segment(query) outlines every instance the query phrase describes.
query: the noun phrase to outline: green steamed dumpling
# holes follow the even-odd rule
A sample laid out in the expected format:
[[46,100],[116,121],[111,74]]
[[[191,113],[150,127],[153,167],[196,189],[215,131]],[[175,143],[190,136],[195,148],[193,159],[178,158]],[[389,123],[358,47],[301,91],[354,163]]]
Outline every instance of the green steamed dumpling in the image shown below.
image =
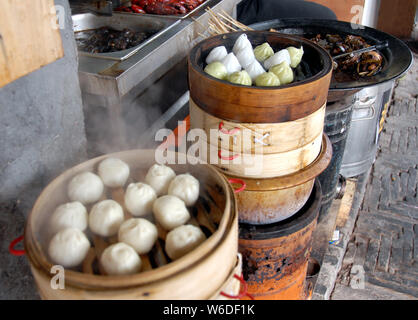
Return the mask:
[[245,85],[250,86],[252,85],[252,81],[250,76],[247,71],[243,70],[242,71],[238,71],[231,74],[227,77],[227,80],[232,83],[237,84]]
[[280,85],[280,81],[278,77],[272,72],[265,72],[257,77],[255,81],[256,85],[259,86],[278,86]]
[[301,45],[300,49],[292,46],[285,49],[289,52],[289,53],[291,61],[291,64],[290,64],[292,68],[296,68],[298,66],[302,59],[302,57],[304,53],[303,47]]
[[254,49],[254,54],[256,58],[259,62],[263,62],[270,57],[274,55],[274,52],[270,45],[266,42],[258,46]]
[[283,85],[291,83],[294,79],[294,77],[292,69],[287,62],[283,61],[283,62],[270,68],[269,71],[275,74],[279,79],[281,84]]
[[225,66],[220,62],[218,60],[207,65],[204,70],[206,73],[218,79],[224,80],[227,76],[227,70]]

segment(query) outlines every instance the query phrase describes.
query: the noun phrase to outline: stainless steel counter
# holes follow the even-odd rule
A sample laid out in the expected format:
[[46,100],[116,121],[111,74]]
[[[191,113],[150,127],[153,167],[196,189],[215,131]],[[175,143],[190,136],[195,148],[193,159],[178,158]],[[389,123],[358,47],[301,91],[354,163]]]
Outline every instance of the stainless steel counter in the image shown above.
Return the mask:
[[236,5],[242,0],[209,0],[204,7],[185,18],[178,18],[178,22],[144,46],[133,55],[123,61],[108,60],[79,55],[79,77],[85,113],[86,129],[87,136],[90,147],[90,155],[95,156],[99,154],[122,150],[155,146],[154,136],[158,129],[166,127],[174,130],[178,121],[183,120],[188,113],[188,93],[186,57],[190,49],[198,42],[203,39],[200,35],[205,33],[208,23],[209,15],[204,9],[209,6],[214,12],[225,11],[234,16]]
[[208,6],[216,13],[223,9],[231,15],[235,7],[240,0],[209,0],[204,7],[185,19],[180,19],[178,23],[142,48],[134,55],[123,61],[115,61],[82,56],[79,57],[79,73],[81,89],[83,93],[104,97],[123,97],[136,86],[139,92],[151,84],[187,55],[188,51],[202,38],[198,35],[204,33],[209,15],[204,9]]

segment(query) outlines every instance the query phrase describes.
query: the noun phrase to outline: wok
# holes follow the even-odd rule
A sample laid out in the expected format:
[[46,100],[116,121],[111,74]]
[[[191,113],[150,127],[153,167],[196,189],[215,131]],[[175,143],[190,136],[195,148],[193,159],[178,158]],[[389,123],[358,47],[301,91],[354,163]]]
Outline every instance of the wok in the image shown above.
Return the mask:
[[388,42],[388,46],[384,49],[379,50],[384,59],[382,70],[373,76],[356,79],[336,79],[333,75],[330,86],[328,97],[328,101],[330,102],[339,100],[346,96],[353,94],[361,89],[397,79],[407,72],[413,62],[412,53],[406,44],[397,38],[376,29],[342,21],[315,19],[299,19],[277,19],[256,23],[248,26],[255,30],[268,30],[272,28],[281,33],[301,36],[308,39],[313,37],[318,34],[339,34],[343,36],[351,34],[363,37],[371,45],[386,41]]

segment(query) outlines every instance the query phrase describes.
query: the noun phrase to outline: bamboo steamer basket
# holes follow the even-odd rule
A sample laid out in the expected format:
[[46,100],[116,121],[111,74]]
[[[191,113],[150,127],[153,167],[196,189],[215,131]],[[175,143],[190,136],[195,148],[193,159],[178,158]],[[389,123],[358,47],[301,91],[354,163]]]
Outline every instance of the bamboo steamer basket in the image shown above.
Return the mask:
[[[51,270],[53,266],[46,253],[47,244],[52,235],[48,233],[47,220],[57,206],[68,201],[66,190],[69,181],[75,174],[86,171],[97,172],[96,168],[101,161],[109,157],[119,158],[129,164],[133,181],[142,181],[148,168],[155,163],[153,150],[133,150],[106,155],[90,160],[68,170],[51,182],[43,191],[37,200],[29,216],[25,227],[24,246],[41,298],[48,299],[208,299],[217,294],[231,277],[231,273],[237,266],[237,257],[238,221],[236,211],[236,202],[230,184],[214,168],[207,164],[189,165],[169,165],[178,173],[190,172],[201,182],[200,195],[195,210],[191,208],[192,221],[187,222],[209,229],[213,228],[210,236],[199,247],[177,260],[170,262],[161,257],[165,252],[156,250],[154,260],[158,262],[157,267],[150,265],[150,257],[142,255],[144,270],[138,274],[122,276],[109,276],[93,273],[89,262],[87,270],[91,273],[83,273],[81,268],[74,270],[65,270],[65,290],[55,290],[51,288]],[[117,200],[120,196],[120,190],[106,189],[106,195]],[[154,247],[163,246],[161,238]],[[165,232],[159,232],[159,237],[164,238]],[[84,269],[86,261],[82,264]]]
[[241,282],[234,276],[242,276],[242,255],[238,253],[237,257],[236,266],[232,271],[229,276],[228,278],[223,285],[213,296],[208,299],[211,300],[233,300],[224,294],[226,294],[230,296],[238,296],[239,293],[241,288]]
[[[318,110],[326,103],[332,70],[332,59],[326,50],[310,41],[300,37],[282,34],[276,32],[256,31],[245,31],[245,32],[234,32],[210,37],[202,41],[193,47],[188,56],[188,78],[191,99],[203,110],[211,115],[224,120],[240,123],[274,123],[291,121],[306,117]],[[204,72],[205,60],[211,49],[220,46],[225,46],[230,53],[236,40],[242,33],[245,33],[254,47],[267,41],[275,51],[292,46],[298,47],[303,46],[304,54],[300,67],[304,75],[301,80],[285,85],[277,87],[259,87],[238,85],[214,78]]]
[[291,174],[303,169],[312,163],[316,159],[320,152],[323,137],[321,133],[309,144],[297,149],[284,152],[269,154],[253,154],[243,153],[223,149],[214,145],[210,144],[204,140],[200,140],[196,143],[201,151],[198,156],[201,161],[209,163],[220,169],[223,173],[239,177],[256,178],[272,178]]
[[239,239],[239,251],[243,257],[243,276],[248,286],[248,292],[257,300],[297,300],[306,299],[306,280],[308,262],[312,246],[312,236],[316,226],[321,200],[321,192],[320,183],[316,180],[312,193],[304,207],[296,214],[286,220],[273,224],[257,226],[244,224],[240,224]]
[[[319,175],[326,169],[330,162],[332,157],[332,145],[327,136],[323,133],[322,146],[321,151],[319,155],[312,164],[293,174],[276,178],[262,179],[238,178],[246,184],[245,189],[235,194],[237,199],[238,207],[239,222],[257,225],[275,223],[289,218],[300,210],[306,203],[311,193],[314,184],[315,178]],[[228,179],[237,179],[233,176],[225,175]]]
[[276,123],[240,123],[224,120],[211,115],[202,109],[190,98],[190,129],[203,129],[209,143],[216,146],[220,145],[225,149],[231,151],[241,150],[239,152],[252,154],[256,153],[263,154],[271,154],[291,151],[302,148],[306,146],[313,147],[311,144],[317,137],[322,135],[324,123],[325,111],[325,104],[316,111],[305,117],[296,120]]

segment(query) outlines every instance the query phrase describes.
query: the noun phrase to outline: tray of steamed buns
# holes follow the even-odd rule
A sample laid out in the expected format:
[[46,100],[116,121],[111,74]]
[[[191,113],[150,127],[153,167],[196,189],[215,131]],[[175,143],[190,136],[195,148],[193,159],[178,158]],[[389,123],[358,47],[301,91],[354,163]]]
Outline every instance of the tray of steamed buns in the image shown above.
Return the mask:
[[[93,275],[106,276],[123,276],[137,274],[156,269],[181,261],[197,259],[206,255],[218,244],[223,235],[231,225],[231,201],[235,201],[224,178],[208,165],[164,165],[155,163],[153,150],[141,151],[123,152],[94,159],[68,170],[49,184],[38,199],[28,219],[25,234],[25,246],[31,258],[47,269],[53,265],[62,265],[66,270]],[[236,260],[236,253],[232,252],[233,259]]]

